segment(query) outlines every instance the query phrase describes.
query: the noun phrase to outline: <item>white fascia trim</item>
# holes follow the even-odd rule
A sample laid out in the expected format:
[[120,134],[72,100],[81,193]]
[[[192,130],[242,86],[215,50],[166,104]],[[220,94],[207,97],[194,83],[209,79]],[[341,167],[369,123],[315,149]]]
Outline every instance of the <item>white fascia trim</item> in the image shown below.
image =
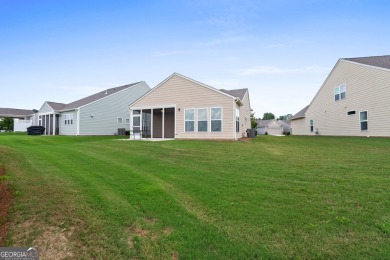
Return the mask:
[[361,63],[348,60],[342,59],[341,59],[342,61],[355,64],[358,65],[359,65],[371,68],[376,69],[387,71],[390,71],[390,69],[380,67],[371,65],[369,65]]
[[169,105],[155,105],[151,106],[135,107],[129,107],[130,110],[142,110],[151,109],[168,108],[172,108],[172,107],[176,108],[176,104],[171,104]]
[[42,114],[42,115],[46,113],[46,114],[51,112],[48,112],[40,113],[40,111],[45,105],[46,104],[51,108],[53,112],[50,113],[54,113],[55,111],[48,103],[48,101],[45,101],[43,105],[41,107],[37,113],[38,114]]
[[137,102],[142,100],[144,98],[152,93],[166,82],[174,76],[178,76],[182,78],[192,82],[196,84],[204,87],[214,91],[228,97],[235,99],[237,99],[237,97],[234,97],[228,94],[218,90],[212,87],[200,82],[193,79],[187,77],[176,72],[173,73],[173,74],[168,77],[152,89],[144,95],[137,100],[130,104],[129,107]]
[[175,75],[183,78],[197,84],[207,88],[216,92],[224,95],[231,98],[236,99],[234,100],[238,99],[238,98],[221,91],[215,88],[198,81],[195,80],[180,74],[176,72],[169,77],[173,77]]

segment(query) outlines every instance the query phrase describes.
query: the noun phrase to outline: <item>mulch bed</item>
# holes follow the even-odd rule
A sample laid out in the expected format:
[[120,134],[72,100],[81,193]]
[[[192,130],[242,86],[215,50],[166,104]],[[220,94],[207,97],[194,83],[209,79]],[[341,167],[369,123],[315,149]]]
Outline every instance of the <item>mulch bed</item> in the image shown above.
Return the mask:
[[[6,237],[9,224],[10,223],[8,214],[12,201],[12,193],[7,181],[2,181],[0,184],[0,246],[4,246],[5,240]],[[4,168],[0,166],[0,177],[5,175],[5,170]]]

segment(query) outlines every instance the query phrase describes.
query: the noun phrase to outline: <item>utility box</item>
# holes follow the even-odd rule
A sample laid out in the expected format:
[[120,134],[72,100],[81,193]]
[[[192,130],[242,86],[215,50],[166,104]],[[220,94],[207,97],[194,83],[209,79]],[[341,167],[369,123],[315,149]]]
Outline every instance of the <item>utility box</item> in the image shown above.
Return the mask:
[[256,129],[247,129],[246,131],[248,139],[249,138],[255,138],[256,136]]
[[125,136],[126,134],[126,129],[124,128],[118,128],[118,135],[121,136]]

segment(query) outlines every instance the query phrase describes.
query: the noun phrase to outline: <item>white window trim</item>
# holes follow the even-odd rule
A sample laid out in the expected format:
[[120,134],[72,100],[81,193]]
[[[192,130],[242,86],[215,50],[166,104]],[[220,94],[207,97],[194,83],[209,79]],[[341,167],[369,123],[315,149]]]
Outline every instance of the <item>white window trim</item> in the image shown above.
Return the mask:
[[314,131],[314,120],[312,119],[311,118],[309,122],[310,126],[310,132],[313,133]]
[[[368,114],[368,110],[362,110],[364,111],[359,111],[359,125],[360,131],[367,131],[369,130],[368,123],[368,116],[369,118]],[[366,130],[362,130],[361,127],[361,122],[367,122],[367,128]],[[367,118],[366,120],[362,121],[361,118],[361,114],[362,112],[366,112]]]
[[130,124],[130,118],[125,118],[125,124]]
[[[196,109],[194,108],[186,108],[188,109],[184,109],[184,126],[183,124],[184,133],[192,133],[196,132],[197,128],[197,124],[195,123],[197,114],[196,113]],[[191,120],[186,120],[186,111],[189,110],[193,110],[194,112],[194,121],[193,119],[194,125],[194,131],[186,131],[186,126],[185,128],[186,121],[193,121]]]
[[[341,95],[341,87],[344,86],[345,86],[345,91],[344,93],[348,92],[347,91],[346,83],[344,83],[334,88],[333,97],[334,102],[336,102],[346,99],[346,97],[344,98],[342,100]],[[337,101],[335,98],[335,91],[338,87],[339,91],[339,98]],[[344,95],[346,96],[346,94]]]
[[64,118],[64,125],[73,125],[73,113],[67,113],[63,114]]
[[[221,133],[223,132],[223,108],[220,106],[213,106],[215,107],[210,107],[210,132]],[[211,124],[212,119],[211,116],[211,109],[213,109],[214,108],[220,108],[221,110],[221,119],[219,119],[217,120],[221,120],[221,131],[212,131]],[[213,119],[216,120],[218,119]]]
[[[206,106],[206,108],[197,108],[196,111],[196,130],[195,128],[196,132],[204,133],[209,132],[210,132],[211,128],[211,125],[209,128],[209,110]],[[201,109],[206,110],[207,116],[206,123],[207,121],[207,130],[205,131],[199,131],[198,126],[199,119],[198,116],[199,115],[198,110],[203,110]]]
[[[123,124],[123,118],[121,117],[117,117],[117,124]],[[121,121],[121,123],[119,123],[119,118]]]

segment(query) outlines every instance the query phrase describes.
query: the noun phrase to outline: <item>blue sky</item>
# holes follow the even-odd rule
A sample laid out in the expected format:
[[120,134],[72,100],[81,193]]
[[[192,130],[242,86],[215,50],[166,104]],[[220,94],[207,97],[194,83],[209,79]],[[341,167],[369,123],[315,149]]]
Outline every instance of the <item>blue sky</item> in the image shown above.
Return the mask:
[[361,0],[317,1],[313,0],[233,1],[226,0],[160,1],[131,1],[17,0],[0,0],[0,107],[39,109],[45,100],[67,103],[108,88],[145,80],[152,88],[173,73],[177,72],[217,88],[248,88],[251,96],[251,105],[258,118],[266,112],[272,112],[276,115],[293,114],[309,103],[339,58],[390,54],[390,1]]

